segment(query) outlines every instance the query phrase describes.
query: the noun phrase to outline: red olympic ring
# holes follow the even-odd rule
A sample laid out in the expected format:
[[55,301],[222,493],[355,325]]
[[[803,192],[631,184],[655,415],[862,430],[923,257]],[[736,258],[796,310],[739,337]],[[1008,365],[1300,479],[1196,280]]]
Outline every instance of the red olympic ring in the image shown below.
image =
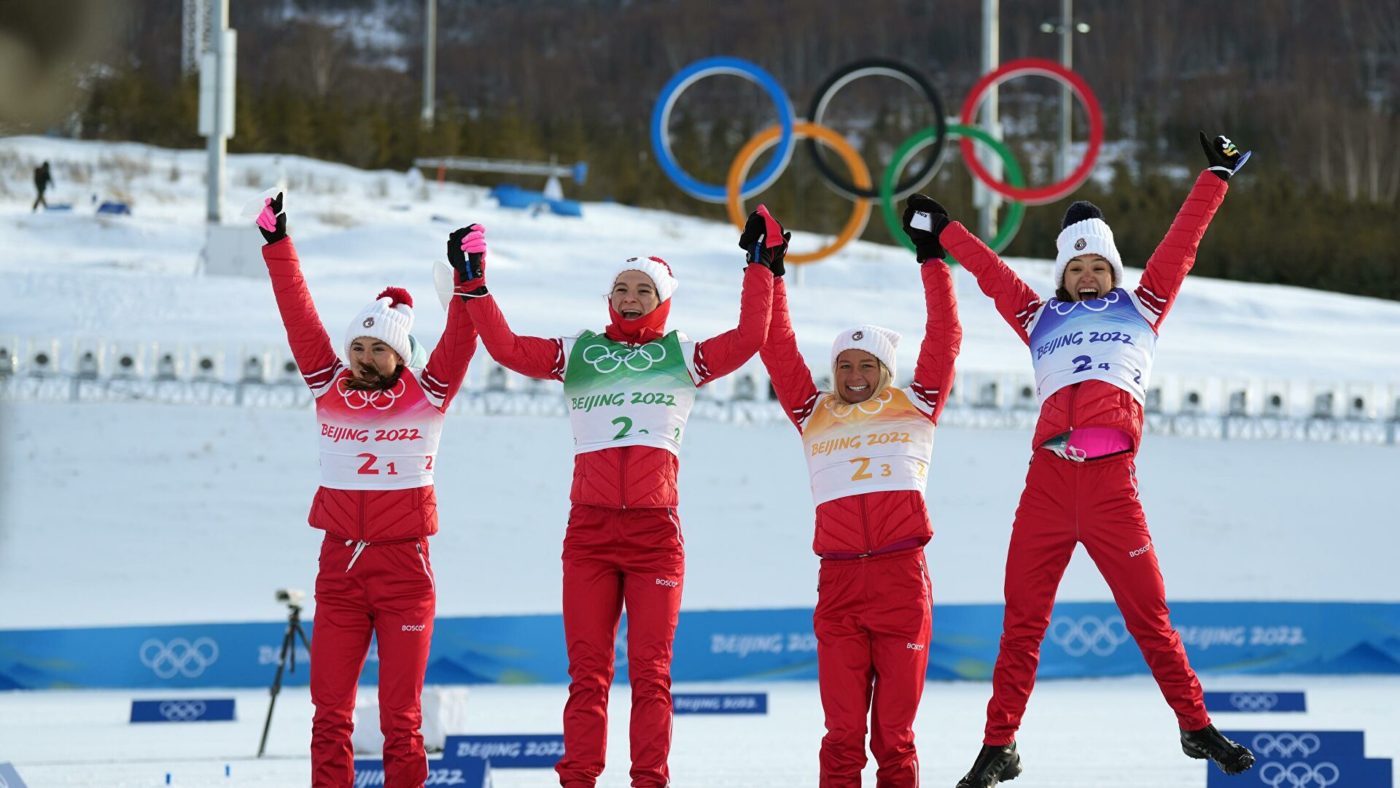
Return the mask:
[[1018,188],[996,180],[978,159],[973,139],[964,135],[959,141],[960,150],[970,171],[991,190],[1005,197],[1032,205],[1038,205],[1056,201],[1071,193],[1087,179],[1101,149],[1104,130],[1102,112],[1096,97],[1085,81],[1078,75],[1051,60],[1029,58],[1010,61],[982,77],[971,89],[961,109],[960,123],[966,126],[976,126],[975,118],[983,97],[989,89],[1016,76],[1025,74],[1047,76],[1069,87],[1084,106],[1089,116],[1090,130],[1087,150],[1079,166],[1062,181],[1041,187]]

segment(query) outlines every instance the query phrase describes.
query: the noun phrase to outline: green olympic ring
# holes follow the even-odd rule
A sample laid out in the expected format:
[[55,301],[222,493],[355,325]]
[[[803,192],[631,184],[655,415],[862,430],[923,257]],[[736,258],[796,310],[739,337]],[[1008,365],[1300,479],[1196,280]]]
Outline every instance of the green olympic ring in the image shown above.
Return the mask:
[[[883,217],[891,235],[910,251],[915,251],[915,246],[903,231],[902,218],[896,212],[893,198],[895,181],[908,159],[932,142],[939,131],[935,128],[927,128],[911,136],[897,149],[882,176],[880,184],[880,203]],[[1023,187],[1025,183],[1023,171],[1006,145],[979,127],[948,123],[947,130],[948,135],[969,137],[988,145],[1002,160],[1007,170],[1007,180],[1013,187]],[[1026,203],[1011,199],[1009,210],[998,231],[987,245],[999,254],[1011,241],[1019,230],[1026,212]],[[949,264],[955,262],[950,253],[944,257]]]

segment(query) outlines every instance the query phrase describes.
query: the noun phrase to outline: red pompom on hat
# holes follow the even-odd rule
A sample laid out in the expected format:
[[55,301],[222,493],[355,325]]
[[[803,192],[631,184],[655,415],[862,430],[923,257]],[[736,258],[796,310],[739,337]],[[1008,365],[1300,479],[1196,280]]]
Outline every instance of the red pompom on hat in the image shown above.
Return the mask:
[[411,308],[413,307],[413,300],[410,293],[405,288],[391,286],[384,289],[377,297],[377,299],[387,298],[391,298],[391,306],[397,306],[401,304]]

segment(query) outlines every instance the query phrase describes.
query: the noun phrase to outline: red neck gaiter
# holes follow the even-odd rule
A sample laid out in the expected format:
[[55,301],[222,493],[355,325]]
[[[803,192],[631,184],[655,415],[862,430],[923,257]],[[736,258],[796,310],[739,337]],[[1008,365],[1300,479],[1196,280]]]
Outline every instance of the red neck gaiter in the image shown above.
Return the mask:
[[608,308],[611,321],[604,333],[606,337],[614,341],[630,344],[643,344],[665,336],[665,324],[669,314],[670,300],[668,299],[660,304],[652,311],[638,318],[630,320],[626,319],[608,303]]

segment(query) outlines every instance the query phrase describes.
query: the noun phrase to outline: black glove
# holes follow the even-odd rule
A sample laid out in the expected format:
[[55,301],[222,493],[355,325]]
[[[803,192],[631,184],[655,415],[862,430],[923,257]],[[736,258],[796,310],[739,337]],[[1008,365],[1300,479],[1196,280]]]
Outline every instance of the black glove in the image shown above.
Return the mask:
[[282,212],[283,198],[283,193],[279,192],[275,198],[268,200],[256,220],[259,230],[265,239],[265,244],[271,244],[281,240],[287,236],[286,225],[286,215]]
[[922,194],[915,194],[909,198],[903,215],[902,226],[905,233],[915,245],[917,260],[922,263],[932,259],[942,259],[946,253],[939,240],[941,232],[951,220],[945,208],[936,201]]
[[1229,138],[1224,136],[1216,136],[1213,141],[1208,139],[1204,131],[1199,131],[1199,137],[1203,148],[1210,165],[1209,170],[1223,180],[1228,181],[1230,177],[1242,167],[1251,155],[1249,151],[1241,152]]
[[765,205],[760,205],[756,210],[750,213],[739,241],[739,245],[746,253],[747,263],[761,263],[770,269],[776,278],[785,274],[784,260],[791,235],[768,211]]
[[[485,253],[484,227],[477,224],[471,224],[451,232],[447,245],[447,258],[455,272],[460,291],[472,295],[480,295],[486,292],[484,279]],[[481,251],[466,252],[463,245],[479,247]],[[475,234],[473,243],[468,244],[466,240],[468,236]]]

